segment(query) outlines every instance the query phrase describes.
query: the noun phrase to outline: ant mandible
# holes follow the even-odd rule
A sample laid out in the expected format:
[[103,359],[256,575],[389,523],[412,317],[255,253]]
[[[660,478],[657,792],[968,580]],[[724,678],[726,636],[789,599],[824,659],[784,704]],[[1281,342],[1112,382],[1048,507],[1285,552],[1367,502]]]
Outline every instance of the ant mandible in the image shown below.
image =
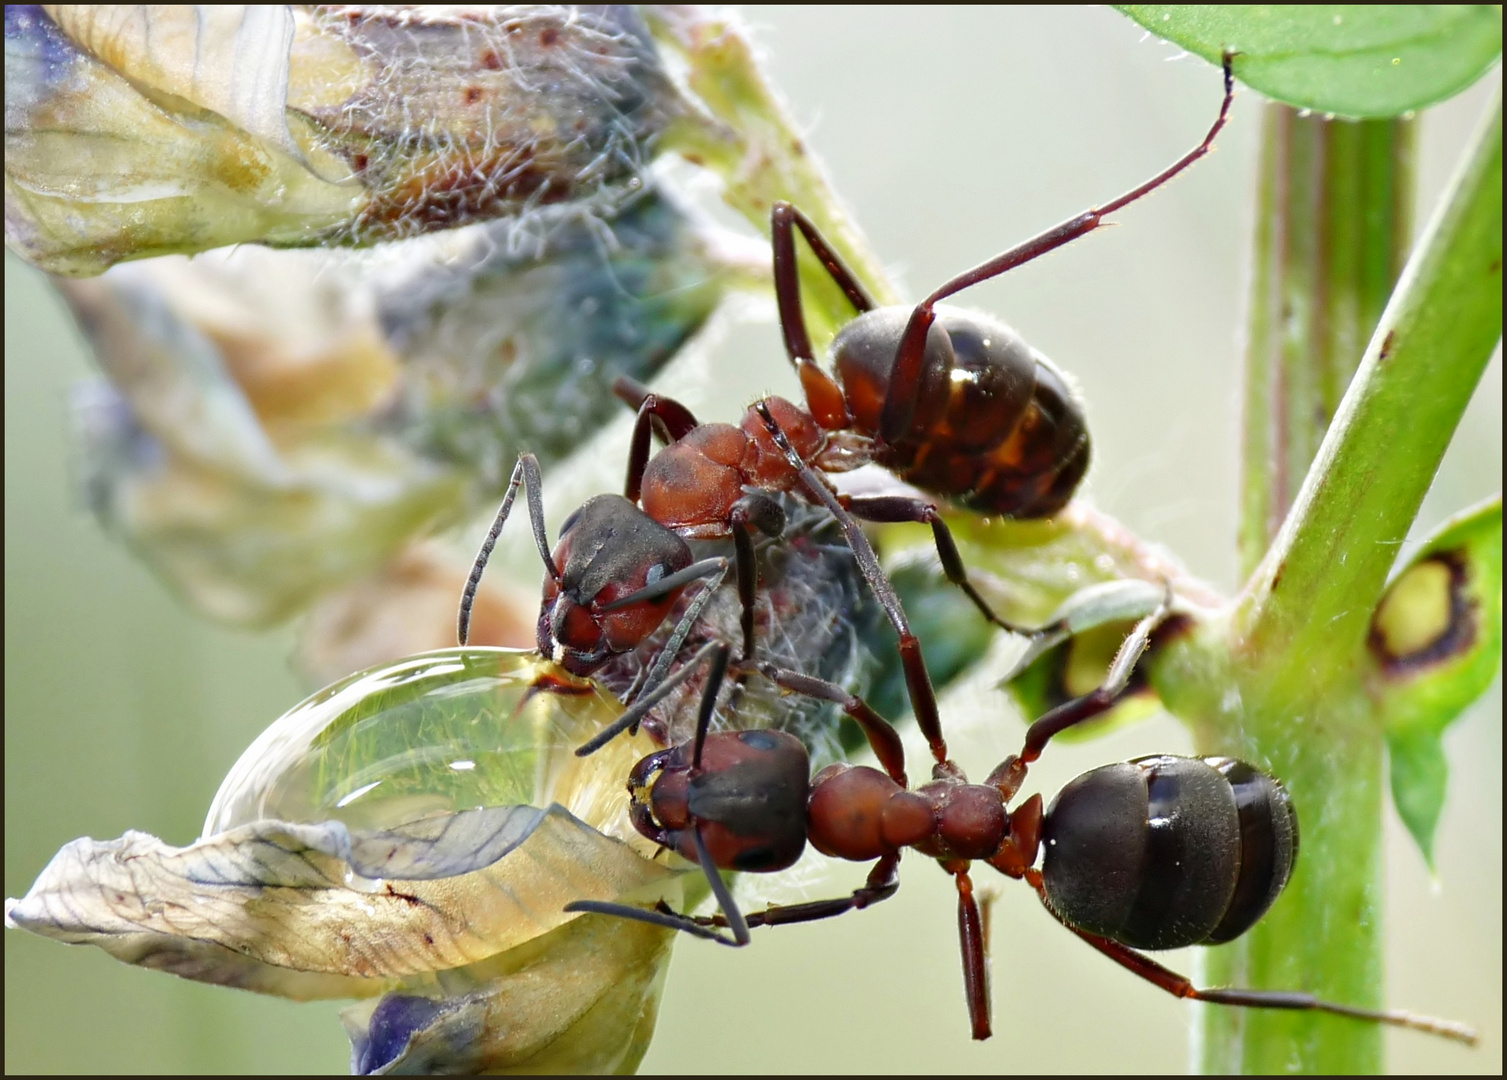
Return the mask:
[[[827,506],[842,526],[863,572],[896,630],[912,708],[940,767],[948,762],[933,688],[903,610],[855,520],[929,523],[944,573],[992,623],[1019,634],[1033,633],[999,618],[971,583],[954,540],[935,503],[906,495],[838,496],[822,476],[877,462],[918,487],[951,497],[974,509],[1023,518],[1050,516],[1065,506],[1088,467],[1089,441],[1083,414],[1060,372],[1012,330],[988,316],[937,306],[942,299],[1021,265],[1101,226],[1107,216],[1161,186],[1206,154],[1227,119],[1233,95],[1232,55],[1223,61],[1224,94],[1217,118],[1199,144],[1150,180],[952,279],[914,307],[878,307],[809,220],[789,203],[777,202],[772,211],[775,286],[786,351],[803,384],[807,410],[779,397],[764,398],[749,409],[739,426],[699,423],[686,407],[624,378],[613,389],[637,410],[624,496],[673,532],[691,538],[732,537],[743,612],[743,663],[754,661],[752,604],[756,585],[749,528],[777,537],[784,521],[769,492],[790,491]],[[793,236],[797,228],[859,314],[832,342],[835,379],[816,365],[802,310]],[[650,458],[650,438],[656,433],[669,445]]]
[[[1070,781],[1045,810],[1039,793],[1010,810],[1028,767],[1052,736],[1094,715],[1068,702],[1031,725],[1021,754],[1007,758],[982,784],[971,784],[951,761],[918,789],[909,788],[902,745],[893,727],[860,701],[851,708],[883,769],[834,763],[811,777],[807,748],[791,734],[767,730],[708,733],[713,704],[728,665],[729,647],[713,644],[694,741],[649,754],[630,771],[631,819],[641,834],[700,865],[722,912],[709,918],[601,901],[572,901],[565,910],[637,920],[739,947],[751,942],[750,927],[814,921],[869,907],[896,894],[901,853],[908,846],[937,861],[955,880],[966,998],[975,1040],[992,1035],[983,923],[968,868],[975,859],[1031,886],[1053,918],[1121,966],[1175,996],[1231,1006],[1317,1011],[1423,1031],[1473,1045],[1477,1035],[1465,1025],[1399,1011],[1358,1008],[1291,991],[1199,987],[1141,952],[1231,941],[1252,927],[1284,890],[1298,854],[1298,816],[1281,782],[1248,763],[1225,757],[1150,756],[1097,768]],[[807,842],[827,855],[854,861],[876,860],[863,885],[845,897],[776,906],[745,915],[738,908],[718,869],[771,873],[798,862]],[[1121,690],[1155,623],[1149,617],[1137,626],[1113,664]],[[780,684],[827,699],[844,693],[839,687],[786,671]]]

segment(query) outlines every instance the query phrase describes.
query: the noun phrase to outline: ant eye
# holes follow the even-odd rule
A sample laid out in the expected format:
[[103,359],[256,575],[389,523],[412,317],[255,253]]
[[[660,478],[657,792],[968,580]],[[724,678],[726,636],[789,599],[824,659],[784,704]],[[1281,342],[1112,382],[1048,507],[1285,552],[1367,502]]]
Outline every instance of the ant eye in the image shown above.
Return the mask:
[[651,566],[646,573],[645,580],[645,585],[648,586],[656,584],[666,576],[667,567],[662,563],[658,563]]
[[571,531],[580,516],[581,509],[579,508],[571,512],[560,526],[559,535],[563,536]]

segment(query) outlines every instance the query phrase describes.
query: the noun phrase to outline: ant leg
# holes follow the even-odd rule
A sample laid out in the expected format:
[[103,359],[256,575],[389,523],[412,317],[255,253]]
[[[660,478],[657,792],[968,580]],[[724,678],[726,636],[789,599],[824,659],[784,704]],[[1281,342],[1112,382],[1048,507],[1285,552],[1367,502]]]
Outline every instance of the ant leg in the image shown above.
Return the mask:
[[628,375],[619,375],[614,381],[611,392],[636,412],[641,408],[647,398],[656,398],[655,419],[665,425],[663,432],[658,432],[666,443],[677,441],[700,424],[688,408],[676,400],[650,390],[646,385]]
[[[795,316],[789,325],[805,339],[805,329],[798,289],[799,278],[795,254],[792,225],[799,229],[815,255],[858,313],[870,311],[876,306],[857,278],[806,215],[787,201],[779,200],[772,205],[771,227],[777,295],[782,319],[788,313]],[[805,351],[790,349],[792,361],[799,356],[810,358],[809,340]]]
[[988,1039],[992,1035],[990,1017],[990,992],[983,924],[967,868],[968,862],[943,863],[943,868],[954,876],[959,898],[958,921],[964,973],[965,991],[972,1028],[972,1037],[976,1040]]
[[1151,634],[1169,618],[1173,597],[1170,581],[1157,608],[1138,622],[1120,646],[1101,685],[1089,693],[1065,702],[1044,714],[1028,728],[1021,752],[1008,758],[991,774],[988,783],[999,788],[1008,803],[1024,781],[1028,766],[1039,758],[1046,744],[1059,733],[1106,713],[1117,704],[1124,694],[1137,664],[1150,643]]
[[894,727],[860,697],[851,694],[836,684],[771,664],[757,664],[758,671],[781,688],[810,697],[835,703],[859,725],[884,770],[902,788],[909,788],[902,743]]
[[[882,857],[871,870],[865,884],[847,897],[805,902],[791,905],[773,905],[760,912],[750,913],[743,917],[748,927],[785,925],[819,920],[837,916],[853,910],[861,910],[893,896],[899,888],[898,871],[901,853],[895,852]],[[723,926],[725,922],[723,916],[699,917],[694,920],[699,926]]]
[[881,418],[880,437],[891,445],[901,440],[910,427],[924,365],[925,343],[934,318],[934,305],[949,296],[1022,265],[1100,227],[1107,216],[1157,189],[1205,155],[1227,120],[1234,92],[1232,65],[1234,52],[1228,50],[1223,57],[1224,97],[1217,118],[1199,144],[1157,175],[1100,207],[1092,208],[1001,254],[947,281],[913,309],[898,349]]
[[[721,924],[733,931],[731,940],[707,928],[705,921],[667,910],[649,910],[613,903],[594,901],[575,901],[566,905],[564,910],[612,915],[683,931],[731,946],[746,946],[751,940],[748,927],[708,850],[698,823],[691,830],[698,861],[723,914]],[[657,691],[660,696],[681,681],[705,658],[710,658],[712,667],[701,697],[693,752],[692,775],[700,770],[702,753],[716,699],[727,670],[729,649],[724,643],[710,643]],[[578,757],[596,747],[589,743],[576,751]],[[591,742],[605,741],[600,736]]]
[[[724,574],[729,561],[723,557],[714,557],[696,562],[653,583],[601,606],[597,610],[603,613],[610,613],[645,601],[657,599],[684,586],[690,582],[700,578]],[[722,583],[719,575],[716,585]]]
[[1039,631],[1018,626],[999,617],[971,583],[965,566],[949,528],[934,504],[909,496],[839,496],[845,507],[861,520],[882,523],[912,522],[929,524],[933,532],[935,545],[944,573],[948,580],[961,589],[990,623],[1015,634],[1030,637]]
[[732,526],[735,554],[736,583],[740,604],[740,625],[743,641],[740,662],[751,662],[755,655],[755,606],[757,597],[758,571],[752,540],[746,525],[735,517]]
[[832,279],[844,293],[857,312],[862,313],[873,309],[875,305],[862,286],[804,214],[787,202],[777,201],[773,206],[771,216],[774,280],[782,333],[787,354],[799,377],[811,412],[825,430],[841,430],[852,425],[843,392],[835,380],[816,365],[801,301],[799,274],[792,225],[798,228]]
[[[703,694],[702,705],[703,715],[708,719],[726,667],[728,647],[721,642],[712,642],[704,646],[676,672],[645,694],[611,724],[574,751],[577,757],[589,756],[623,731],[636,727],[653,708],[709,659],[713,662],[713,676]],[[699,742],[696,752],[699,758]]]
[[[695,918],[661,908],[647,909],[609,902],[583,900],[567,903],[563,911],[602,914],[646,923],[684,932],[733,947],[740,947],[751,943],[749,928],[711,858],[698,828],[692,832],[700,864],[724,914],[719,922]],[[708,925],[725,925],[732,930],[732,938],[724,937]]]
[[1167,968],[1141,953],[1118,942],[1089,933],[1066,922],[1053,910],[1047,900],[1040,872],[1032,870],[1026,877],[1054,918],[1102,953],[1136,975],[1177,997],[1237,1007],[1315,1011],[1420,1031],[1474,1046],[1478,1040],[1477,1032],[1467,1024],[1395,1010],[1372,1010],[1326,1001],[1305,992],[1233,988],[1196,988],[1186,977]]
[[865,579],[889,618],[899,638],[899,649],[912,710],[938,764],[951,773],[956,771],[948,759],[946,743],[942,735],[936,697],[921,651],[919,640],[911,629],[893,585],[885,574],[869,541],[856,521],[842,506],[835,493],[796,452],[763,400],[754,404],[771,436],[802,480],[809,493],[831,512],[841,528]]
[[602,612],[609,612],[647,600],[655,599],[699,577],[708,577],[708,581],[687,606],[650,668],[638,678],[623,699],[628,704],[641,692],[652,692],[665,676],[684,644],[693,625],[726,579],[728,559],[719,557],[700,561],[656,583],[602,607]]
[[687,933],[700,938],[735,947],[747,943],[728,938],[699,923],[692,917],[672,911],[663,905],[653,910],[611,902],[586,900],[568,902],[562,909],[566,912],[600,914],[649,924]]
[[755,609],[758,581],[758,567],[750,529],[751,525],[767,537],[778,538],[783,534],[786,522],[785,510],[776,499],[762,491],[748,491],[733,504],[728,517],[735,549],[736,578],[741,609],[741,626],[744,649],[739,663],[751,663],[755,656]]
[[1028,730],[1021,756],[1027,763],[1035,761],[1049,740],[1061,732],[1102,714],[1114,706],[1124,693],[1136,665],[1149,645],[1152,633],[1171,615],[1172,590],[1168,583],[1166,594],[1157,608],[1137,623],[1118,650],[1101,685],[1090,693],[1064,703],[1049,711],[1031,725]]
[[531,453],[522,453],[519,457],[500,507],[475,559],[462,593],[457,622],[457,641],[460,646],[467,645],[472,609],[481,577],[511,510],[520,482],[524,485],[535,542],[550,578],[558,584],[560,575],[551,555],[543,517],[540,468],[536,457]]
[[625,498],[637,505],[641,491],[642,478],[650,456],[650,433],[658,433],[666,443],[678,441],[698,425],[696,419],[684,406],[673,400],[648,391],[644,386],[621,376],[614,384],[614,392],[630,403],[636,400],[637,417],[631,439],[625,488]]

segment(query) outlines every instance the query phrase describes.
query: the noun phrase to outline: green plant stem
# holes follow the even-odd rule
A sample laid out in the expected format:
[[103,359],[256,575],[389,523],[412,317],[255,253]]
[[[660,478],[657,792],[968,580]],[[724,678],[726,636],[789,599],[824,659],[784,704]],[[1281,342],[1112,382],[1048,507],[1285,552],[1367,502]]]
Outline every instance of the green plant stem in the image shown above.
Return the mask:
[[[1289,891],[1252,933],[1210,955],[1208,983],[1301,989],[1347,1004],[1380,1006],[1380,886],[1384,731],[1359,675],[1366,631],[1396,555],[1501,332],[1501,126],[1499,102],[1398,284],[1284,521],[1226,620],[1207,622],[1165,656],[1152,677],[1169,708],[1192,722],[1201,752],[1237,753],[1265,764],[1289,786],[1302,822],[1302,854]],[[1291,215],[1257,230],[1264,258],[1253,309],[1251,403],[1247,421],[1266,429],[1248,432],[1242,555],[1247,557],[1283,503],[1283,471],[1300,467],[1313,431],[1322,427],[1326,389],[1342,374],[1345,359],[1332,348],[1337,318],[1358,318],[1364,300],[1353,316],[1335,308],[1336,244],[1365,245],[1365,198],[1351,203],[1348,224],[1318,222],[1325,237],[1305,248],[1272,242],[1299,214],[1272,202],[1308,183],[1318,154],[1296,152],[1298,136],[1285,120],[1266,126],[1268,163],[1281,154],[1300,177],[1263,175],[1263,209]],[[1205,1009],[1201,1063],[1206,1071],[1374,1072],[1383,1065],[1378,1027],[1315,1014]],[[1300,311],[1284,304],[1295,296],[1307,307]],[[1390,155],[1377,153],[1372,164],[1381,169]]]
[[1239,556],[1242,577],[1248,577],[1267,550],[1330,423],[1403,266],[1410,239],[1416,123],[1401,119],[1333,123],[1273,102],[1263,112],[1257,238],[1246,361],[1242,495]]
[[1237,603],[1236,628],[1244,659],[1267,665],[1279,654],[1303,668],[1323,659],[1337,669],[1357,653],[1398,551],[1501,333],[1501,110],[1498,98],[1441,210],[1431,223],[1383,315],[1356,376],[1281,529]]
[[[761,71],[749,44],[734,24],[702,9],[667,7],[656,9],[650,24],[657,38],[684,56],[688,66],[687,83],[709,113],[690,115],[667,131],[664,146],[719,174],[724,179],[724,200],[764,234],[768,232],[772,203],[782,199],[794,203],[808,216],[881,305],[897,304],[900,298],[798,132],[782,102]],[[798,243],[803,298],[813,343],[819,352],[838,328],[854,316],[853,308],[810,250]]]

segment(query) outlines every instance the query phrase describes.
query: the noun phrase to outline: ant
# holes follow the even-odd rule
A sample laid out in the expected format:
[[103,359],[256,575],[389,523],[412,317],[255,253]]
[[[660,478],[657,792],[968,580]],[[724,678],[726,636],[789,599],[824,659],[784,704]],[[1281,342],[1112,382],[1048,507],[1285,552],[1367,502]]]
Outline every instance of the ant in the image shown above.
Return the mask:
[[[950,280],[913,308],[878,307],[806,216],[787,202],[775,202],[772,212],[775,287],[785,348],[803,386],[807,409],[772,395],[752,405],[739,425],[699,423],[685,406],[622,377],[613,390],[636,410],[624,497],[674,533],[696,539],[732,537],[743,613],[743,665],[754,660],[752,606],[756,585],[750,529],[778,537],[784,521],[772,493],[791,492],[826,506],[841,525],[862,571],[897,633],[911,707],[940,767],[948,763],[935,696],[906,616],[856,521],[929,523],[943,571],[992,624],[1030,637],[1036,633],[1000,619],[970,582],[958,548],[935,503],[905,495],[859,496],[835,493],[824,477],[874,462],[918,487],[956,498],[969,508],[1021,518],[1048,517],[1065,506],[1088,468],[1089,440],[1083,413],[1059,370],[1009,328],[987,316],[937,306],[941,300],[1049,252],[1103,225],[1105,217],[1157,189],[1207,153],[1228,118],[1234,87],[1230,53],[1223,61],[1224,94],[1217,118],[1199,144],[1156,176],[1105,205],[1085,212]],[[794,236],[797,229],[859,314],[838,333],[831,348],[836,379],[816,365],[802,309]],[[669,444],[650,458],[651,435]]]
[[[623,497],[599,495],[567,518],[552,556],[543,524],[538,464],[523,454],[463,592],[457,638],[464,645],[476,586],[521,482],[525,485],[535,540],[548,571],[538,627],[538,649],[576,674],[588,675],[653,635],[690,581],[709,578],[701,595],[686,610],[644,681],[644,694],[618,722],[577,751],[586,755],[641,721],[650,708],[711,657],[712,643],[702,647],[674,680],[663,681],[701,609],[730,570],[726,557],[695,561],[685,540],[730,538],[743,619],[739,676],[752,664],[785,689],[797,690],[805,676],[755,661],[754,614],[757,580],[752,533],[778,538],[786,525],[778,493],[795,493],[830,510],[896,634],[911,707],[940,769],[951,769],[936,700],[918,640],[857,519],[930,523],[943,570],[990,622],[1017,633],[1032,633],[1000,619],[972,585],[949,529],[934,504],[911,496],[839,496],[824,477],[873,461],[976,508],[1026,517],[1050,515],[1066,504],[1088,464],[1088,439],[1082,413],[1057,369],[1006,327],[986,317],[935,307],[939,300],[1037,257],[1100,226],[1105,216],[1150,193],[1206,154],[1227,119],[1233,95],[1232,55],[1224,57],[1224,95],[1216,120],[1198,145],[1156,176],[1102,207],[1089,210],[949,281],[915,308],[878,308],[807,219],[787,203],[776,203],[772,216],[776,289],[787,352],[801,379],[810,411],[776,396],[754,403],[738,426],[699,423],[685,406],[621,378],[614,390],[637,409]],[[832,351],[841,386],[815,366],[801,308],[793,229],[798,229],[860,314],[836,338]],[[841,689],[826,684],[823,694],[853,715],[859,706]],[[651,458],[650,441],[656,434],[669,445]]]
[[[989,316],[938,305],[940,301],[1033,260],[1106,224],[1106,217],[1158,189],[1208,153],[1227,120],[1233,98],[1232,51],[1222,57],[1224,95],[1216,120],[1198,145],[1155,176],[1100,207],[1092,208],[950,279],[914,307],[878,307],[811,221],[790,203],[776,202],[771,213],[775,286],[786,353],[801,382],[811,416],[824,431],[843,435],[850,455],[879,464],[920,489],[945,495],[978,512],[1026,519],[1052,516],[1066,505],[1088,468],[1090,443],[1082,408],[1059,370],[1012,329]],[[797,229],[858,314],[838,332],[829,350],[836,378],[818,367],[804,319],[794,238]],[[920,500],[886,497],[853,503],[854,512],[874,521],[910,521],[931,523],[945,563],[952,544],[933,507]]]
[[[646,689],[652,690],[676,655],[697,618],[729,570],[728,558],[695,559],[687,542],[619,495],[595,495],[566,518],[553,552],[550,548],[543,515],[541,469],[535,454],[520,453],[503,499],[482,544],[462,592],[457,621],[457,643],[468,644],[472,609],[483,571],[511,511],[520,485],[524,488],[535,544],[546,569],[536,639],[538,652],[577,676],[588,677],[619,656],[631,652],[658,630],[689,583],[706,577],[708,586],[685,608],[658,660],[644,679]],[[629,711],[627,723],[613,729],[612,735],[641,721],[647,709]]]
[[[651,664],[638,669],[622,697],[633,702],[616,720],[577,750],[579,756],[591,754],[625,730],[636,730],[649,714],[712,657],[716,641],[702,643],[671,677],[670,668],[681,655],[693,629],[731,569],[733,560],[719,556],[696,560],[686,540],[620,495],[595,495],[566,518],[552,552],[543,516],[540,469],[536,456],[525,451],[518,459],[503,499],[479,551],[462,593],[457,620],[457,644],[468,644],[472,611],[481,576],[522,486],[525,493],[535,543],[546,569],[535,641],[539,653],[573,675],[590,678],[653,639],[692,581],[707,579],[703,589],[686,604]],[[748,562],[739,561],[739,594],[746,655],[752,647],[756,563],[751,537],[744,533]],[[890,610],[903,620],[899,602],[865,538],[856,529],[848,544],[864,551]],[[785,509],[775,496],[761,495],[768,515],[779,517],[775,536],[784,532]],[[757,667],[786,690],[785,668],[763,663]],[[825,700],[846,704],[848,695],[834,687]]]
[[[991,1037],[986,928],[968,869],[976,859],[1032,887],[1053,918],[1121,966],[1175,996],[1231,1006],[1317,1011],[1422,1031],[1474,1045],[1477,1034],[1467,1026],[1395,1010],[1368,1010],[1289,991],[1199,987],[1140,951],[1228,942],[1251,928],[1281,894],[1295,866],[1299,843],[1297,813],[1280,781],[1248,763],[1227,757],[1150,756],[1097,768],[1070,781],[1045,810],[1040,793],[1009,809],[1029,767],[1052,737],[1092,715],[1069,701],[1030,726],[1021,754],[1006,758],[982,784],[971,784],[953,762],[934,768],[932,782],[910,788],[901,743],[893,727],[866,706],[852,708],[882,768],[837,763],[811,776],[808,750],[795,736],[772,730],[708,733],[713,702],[728,665],[729,646],[711,645],[711,676],[703,692],[694,740],[646,755],[629,773],[630,818],[641,834],[700,866],[721,909],[711,918],[600,901],[573,901],[564,910],[627,918],[735,946],[750,944],[752,927],[815,921],[871,906],[896,894],[901,853],[908,846],[935,860],[956,882],[965,989],[974,1040]],[[864,884],[846,896],[741,913],[718,870],[773,872],[796,864],[808,843],[826,855],[856,861],[875,861]],[[1150,617],[1137,626],[1112,666],[1122,689],[1152,630]],[[788,672],[783,685],[825,697],[841,689]]]

